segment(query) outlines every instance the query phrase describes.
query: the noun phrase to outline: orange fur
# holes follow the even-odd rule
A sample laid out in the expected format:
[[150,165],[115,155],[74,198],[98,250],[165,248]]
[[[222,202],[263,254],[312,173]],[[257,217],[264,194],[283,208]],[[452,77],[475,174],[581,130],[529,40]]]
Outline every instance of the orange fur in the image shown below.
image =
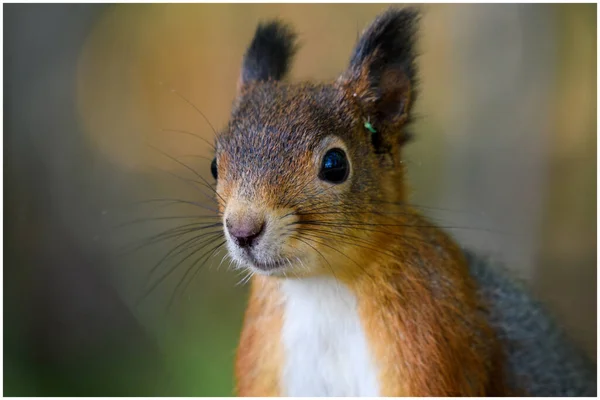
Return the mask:
[[237,378],[237,393],[241,396],[280,397],[279,379],[282,362],[282,348],[279,340],[283,316],[281,296],[277,288],[278,282],[268,278],[259,276],[252,278],[252,282],[250,300],[245,314],[243,331],[241,336],[236,360],[235,371]]
[[[394,252],[405,255],[395,260],[387,260],[385,265],[373,264],[368,273],[373,279],[362,278],[351,285],[359,300],[361,317],[379,363],[381,375],[382,396],[457,396],[461,395],[480,396],[487,395],[490,382],[491,367],[488,363],[489,355],[485,346],[493,337],[482,316],[471,312],[478,306],[464,263],[456,246],[446,237],[433,229],[429,235],[418,232],[417,236],[427,236],[431,244],[424,242],[411,248],[397,248]],[[442,270],[445,274],[438,276],[432,271],[432,267]],[[444,251],[438,251],[435,246],[440,246]]]

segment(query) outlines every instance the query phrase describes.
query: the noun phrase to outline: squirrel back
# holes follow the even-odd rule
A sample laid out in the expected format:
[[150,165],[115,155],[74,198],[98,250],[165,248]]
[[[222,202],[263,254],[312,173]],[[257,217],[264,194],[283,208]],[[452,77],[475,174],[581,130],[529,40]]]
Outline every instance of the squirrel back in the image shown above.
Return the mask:
[[596,366],[580,349],[576,347],[542,304],[533,298],[522,283],[518,282],[501,264],[492,262],[489,258],[482,257],[470,251],[465,252],[471,274],[477,282],[478,291],[488,306],[487,318],[503,345],[505,355],[508,384],[514,388],[526,388],[526,393],[533,396],[553,397],[596,396],[597,390],[597,375]]
[[402,147],[409,137],[407,130],[417,87],[415,44],[419,15],[413,8],[383,12],[363,33],[355,47],[347,70],[334,82],[292,84],[284,80],[296,48],[294,32],[279,20],[260,25],[245,55],[230,122],[217,136],[212,170],[229,254],[236,264],[254,274],[236,361],[237,391],[242,396],[461,396],[496,396],[536,392],[542,384],[530,369],[521,369],[531,381],[514,381],[512,371],[522,356],[511,347],[512,332],[506,317],[477,284],[488,281],[485,274],[472,273],[473,263],[447,234],[432,224],[406,202]]

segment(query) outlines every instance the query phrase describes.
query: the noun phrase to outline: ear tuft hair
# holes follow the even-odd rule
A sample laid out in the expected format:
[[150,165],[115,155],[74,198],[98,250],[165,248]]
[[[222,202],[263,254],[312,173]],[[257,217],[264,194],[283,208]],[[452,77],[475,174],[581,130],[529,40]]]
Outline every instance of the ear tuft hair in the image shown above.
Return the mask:
[[350,61],[350,69],[360,69],[368,62],[371,73],[377,74],[374,78],[378,78],[385,68],[392,65],[401,67],[406,76],[411,82],[416,78],[415,54],[415,45],[420,15],[416,8],[409,7],[401,9],[390,9],[376,18],[361,36],[355,48]]
[[362,33],[353,52],[348,70],[342,75],[340,82],[358,108],[362,118],[369,122],[374,130],[371,138],[375,150],[380,153],[389,153],[396,143],[404,144],[408,138],[408,133],[402,127],[411,121],[411,109],[416,96],[417,76],[415,43],[418,35],[419,13],[415,8],[392,9],[392,8],[377,17],[369,27]]
[[296,42],[296,36],[291,27],[278,20],[274,20],[266,23],[261,23],[257,28],[254,37],[247,50],[244,57],[241,75],[241,86],[254,81],[279,80],[285,77],[289,69],[291,60],[297,49]]

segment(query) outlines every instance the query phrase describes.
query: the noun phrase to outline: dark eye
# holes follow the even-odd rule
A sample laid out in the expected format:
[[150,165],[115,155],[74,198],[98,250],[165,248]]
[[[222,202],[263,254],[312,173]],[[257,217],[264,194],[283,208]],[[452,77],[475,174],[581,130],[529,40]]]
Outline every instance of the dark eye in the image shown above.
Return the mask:
[[323,158],[319,175],[320,179],[336,184],[344,182],[347,178],[349,174],[349,164],[345,152],[338,148],[328,150]]
[[216,158],[214,158],[211,163],[211,172],[215,180],[217,179],[218,175],[217,167],[217,163]]

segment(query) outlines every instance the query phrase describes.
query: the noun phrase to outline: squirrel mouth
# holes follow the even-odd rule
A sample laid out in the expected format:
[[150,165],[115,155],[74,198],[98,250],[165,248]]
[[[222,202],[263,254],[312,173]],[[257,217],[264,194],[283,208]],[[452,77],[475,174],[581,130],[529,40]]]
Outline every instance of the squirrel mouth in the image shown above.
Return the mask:
[[252,254],[246,252],[246,256],[250,264],[257,269],[267,272],[270,272],[274,270],[289,265],[285,261],[281,260],[272,261],[268,262],[261,262],[257,260]]

